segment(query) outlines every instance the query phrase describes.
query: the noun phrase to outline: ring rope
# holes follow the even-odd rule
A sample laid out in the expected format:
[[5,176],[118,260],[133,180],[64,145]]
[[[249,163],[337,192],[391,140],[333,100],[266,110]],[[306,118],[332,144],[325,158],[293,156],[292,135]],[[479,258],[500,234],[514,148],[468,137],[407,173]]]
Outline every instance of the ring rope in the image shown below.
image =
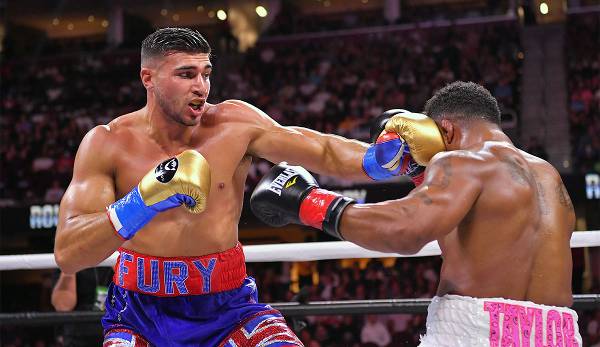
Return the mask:
[[[412,255],[403,255],[395,253],[387,253],[369,250],[347,241],[333,241],[331,242],[294,243],[266,245],[254,245],[244,246],[246,262],[267,262],[286,261],[284,262],[336,259],[367,258],[403,257],[439,256],[441,252],[437,241],[430,242],[417,253]],[[42,254],[8,255],[0,256],[0,271],[9,270],[24,270],[57,268],[53,253]],[[600,246],[600,230],[590,231],[574,232],[571,239],[571,248],[590,247]],[[115,253],[97,266],[112,267],[115,263],[119,252]]]
[[[368,300],[322,301],[317,301],[308,303],[286,302],[271,303],[270,306],[278,310],[286,317],[296,317],[322,315],[353,315],[376,314],[421,314],[426,313],[431,300],[426,298],[417,298],[415,299],[390,299]],[[45,325],[59,325],[67,323],[86,323],[99,322],[105,312],[99,311],[73,311],[71,312],[34,312],[0,313],[0,326]],[[600,294],[584,294],[582,295],[574,295],[572,308],[579,310],[591,310],[600,307]]]

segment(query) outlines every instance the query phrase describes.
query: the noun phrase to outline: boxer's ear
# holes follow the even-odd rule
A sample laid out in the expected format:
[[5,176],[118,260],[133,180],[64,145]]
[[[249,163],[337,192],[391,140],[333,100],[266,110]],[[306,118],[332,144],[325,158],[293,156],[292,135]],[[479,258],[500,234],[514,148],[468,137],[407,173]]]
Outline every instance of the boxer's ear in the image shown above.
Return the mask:
[[140,77],[142,82],[144,86],[147,90],[154,88],[154,84],[152,79],[153,75],[153,70],[150,68],[146,67],[142,67],[140,71]]
[[456,130],[457,130],[453,123],[447,119],[443,119],[438,123],[442,136],[447,149],[448,148],[457,140],[456,134]]

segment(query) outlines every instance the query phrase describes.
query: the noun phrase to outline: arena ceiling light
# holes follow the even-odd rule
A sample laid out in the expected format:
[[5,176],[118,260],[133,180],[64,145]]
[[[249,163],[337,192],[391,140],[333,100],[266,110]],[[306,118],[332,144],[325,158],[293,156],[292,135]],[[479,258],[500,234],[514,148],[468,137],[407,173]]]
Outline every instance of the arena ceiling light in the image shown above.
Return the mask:
[[255,10],[258,16],[261,17],[266,17],[268,14],[268,12],[266,8],[262,6],[258,5]]
[[217,11],[217,18],[222,21],[226,20],[227,19],[227,15],[225,11],[220,9],[220,10]]
[[548,14],[549,10],[548,6],[546,2],[541,2],[539,7],[540,11],[540,13],[544,15]]

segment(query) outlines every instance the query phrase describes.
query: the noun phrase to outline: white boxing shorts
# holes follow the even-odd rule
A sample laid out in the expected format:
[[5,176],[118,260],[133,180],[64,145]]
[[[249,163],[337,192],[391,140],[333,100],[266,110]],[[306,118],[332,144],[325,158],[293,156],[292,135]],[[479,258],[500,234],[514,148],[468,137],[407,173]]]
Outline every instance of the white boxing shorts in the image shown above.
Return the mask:
[[576,312],[566,307],[546,306],[527,301],[521,301],[498,298],[476,298],[454,295],[447,295],[440,297],[434,297],[428,308],[427,327],[426,335],[421,337],[420,347],[484,347],[582,347],[582,340],[577,323],[578,317]]

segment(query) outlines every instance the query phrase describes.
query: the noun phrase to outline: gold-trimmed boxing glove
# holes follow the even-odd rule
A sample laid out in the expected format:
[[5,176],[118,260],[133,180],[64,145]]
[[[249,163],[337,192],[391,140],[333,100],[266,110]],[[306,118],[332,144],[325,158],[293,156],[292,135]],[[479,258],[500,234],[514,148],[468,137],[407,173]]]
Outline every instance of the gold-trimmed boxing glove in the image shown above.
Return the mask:
[[157,213],[183,205],[192,213],[201,213],[206,207],[206,203],[210,190],[211,181],[209,164],[201,154],[194,150],[187,150],[174,157],[165,160],[144,176],[138,185],[122,198],[108,207],[108,216],[117,233],[126,240],[130,238],[153,218]]

